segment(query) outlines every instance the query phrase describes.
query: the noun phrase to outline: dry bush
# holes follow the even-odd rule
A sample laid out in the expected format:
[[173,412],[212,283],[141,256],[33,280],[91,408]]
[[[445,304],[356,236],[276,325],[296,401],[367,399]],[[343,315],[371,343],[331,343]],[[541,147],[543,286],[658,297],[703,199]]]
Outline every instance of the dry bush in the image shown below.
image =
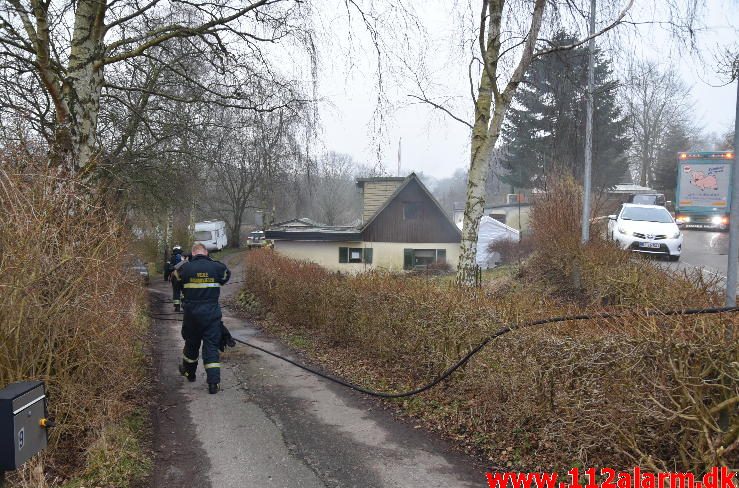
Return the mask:
[[566,299],[587,306],[635,306],[645,308],[667,308],[712,305],[719,305],[721,301],[720,293],[717,293],[716,280],[708,280],[699,272],[670,272],[660,267],[656,260],[646,257],[640,257],[619,248],[606,238],[602,223],[591,225],[591,241],[586,247],[580,244],[580,226],[582,199],[582,189],[572,176],[561,174],[549,179],[547,192],[538,196],[532,208],[530,220],[534,253],[525,270],[531,280]]
[[[400,405],[462,443],[482,449],[495,465],[561,469],[577,464],[628,468],[635,463],[655,469],[668,467],[699,471],[714,465],[736,466],[739,459],[736,436],[739,417],[736,413],[738,343],[723,340],[724,327],[735,322],[734,315],[668,318],[650,315],[636,307],[628,318],[570,323],[515,331],[492,343],[448,383]],[[332,357],[343,372],[354,372],[354,379],[370,386],[403,389],[427,381],[491,331],[506,323],[583,312],[581,305],[547,292],[549,285],[529,271],[530,282],[515,282],[492,290],[448,288],[426,279],[374,272],[353,276],[339,276],[315,265],[283,258],[271,251],[257,251],[247,256],[249,291],[270,312],[267,326],[290,333],[301,333],[320,342],[319,358]],[[664,290],[648,292],[650,302],[668,287],[678,298],[694,285],[687,279],[678,286],[659,281],[650,282]],[[616,285],[604,288],[625,303],[638,300],[629,284],[625,293]],[[685,302],[666,302],[667,308],[693,304],[711,297],[693,287],[694,298]],[[729,428],[719,427],[720,410],[726,415]]]
[[58,425],[51,430],[50,449],[46,457],[53,472],[62,477],[74,474],[84,461],[85,450],[97,439],[104,425],[116,421],[131,411],[133,396],[140,392],[144,378],[143,336],[146,327],[143,288],[126,268],[129,235],[119,217],[77,181],[57,177],[40,162],[29,159],[14,165],[16,173],[5,163],[0,171],[0,285],[3,295],[0,305],[0,386],[19,380],[36,379],[46,381],[50,414]]
[[522,235],[521,240],[512,240],[508,239],[495,241],[491,242],[488,246],[488,251],[492,253],[497,252],[500,256],[501,260],[501,264],[510,264],[519,262],[530,256],[533,250],[533,242],[529,235]]

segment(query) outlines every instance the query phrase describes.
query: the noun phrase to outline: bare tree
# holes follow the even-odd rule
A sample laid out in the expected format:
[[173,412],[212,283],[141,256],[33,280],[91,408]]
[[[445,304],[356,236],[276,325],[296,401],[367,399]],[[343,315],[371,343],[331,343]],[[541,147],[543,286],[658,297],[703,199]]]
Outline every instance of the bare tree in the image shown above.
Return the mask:
[[[53,113],[53,122],[38,128],[50,141],[58,162],[66,162],[70,171],[89,171],[98,154],[97,130],[101,99],[105,90],[130,91],[126,85],[113,85],[106,82],[106,72],[119,64],[140,58],[156,59],[156,48],[164,49],[175,40],[194,40],[191,50],[209,61],[209,67],[222,75],[216,83],[200,84],[202,92],[197,101],[209,97],[227,105],[244,107],[239,89],[243,86],[240,71],[229,65],[238,62],[239,56],[263,60],[259,45],[277,41],[295,32],[297,24],[287,21],[292,16],[299,18],[301,2],[294,0],[253,0],[244,2],[227,0],[197,0],[172,4],[159,0],[135,1],[69,0],[53,3],[49,0],[6,0],[0,7],[0,58],[13,66],[13,71],[42,90],[41,100],[25,100],[21,108],[35,112],[39,120],[48,120],[46,114]],[[173,63],[169,68],[185,80],[190,77]],[[23,100],[25,95],[20,93],[14,98]],[[183,95],[182,102],[191,100]]]
[[255,139],[256,127],[248,121],[236,116],[229,126],[213,137],[214,151],[214,160],[211,167],[211,173],[214,177],[208,193],[208,206],[213,208],[227,221],[229,229],[229,247],[240,248],[240,232],[245,212],[252,202],[253,197],[258,187],[261,172],[259,156]]
[[629,71],[624,88],[624,97],[632,143],[632,149],[638,170],[640,186],[648,186],[654,182],[655,165],[669,127],[687,119],[688,112],[691,108],[689,88],[685,86],[676,72],[670,67],[662,69],[655,62],[645,61],[634,65]]
[[355,164],[351,157],[345,154],[330,152],[323,155],[319,162],[317,180],[313,193],[319,221],[329,225],[348,224],[359,215],[355,197],[357,193],[354,182],[354,174],[357,169]]

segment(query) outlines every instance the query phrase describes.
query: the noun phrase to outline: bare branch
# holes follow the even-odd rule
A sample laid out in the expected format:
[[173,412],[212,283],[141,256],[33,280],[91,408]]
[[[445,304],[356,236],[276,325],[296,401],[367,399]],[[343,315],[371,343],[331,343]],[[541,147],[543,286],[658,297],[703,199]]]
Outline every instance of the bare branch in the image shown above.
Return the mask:
[[448,115],[453,119],[465,125],[471,129],[473,128],[472,124],[461,118],[453,114],[450,110],[443,106],[432,101],[427,98],[412,94],[408,94],[407,96],[418,100],[422,102],[430,105],[437,109],[442,111]]

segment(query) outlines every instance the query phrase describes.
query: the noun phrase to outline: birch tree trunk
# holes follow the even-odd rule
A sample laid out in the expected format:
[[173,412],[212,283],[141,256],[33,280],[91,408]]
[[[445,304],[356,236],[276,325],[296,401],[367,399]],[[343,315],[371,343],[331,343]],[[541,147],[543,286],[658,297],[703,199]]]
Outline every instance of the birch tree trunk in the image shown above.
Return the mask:
[[98,116],[103,81],[104,53],[105,49],[103,41],[106,0],[79,0],[77,6],[67,74],[62,87],[62,93],[67,110],[67,124],[57,130],[69,131],[75,172],[81,169],[86,173],[90,171],[96,152],[96,136]]
[[79,0],[76,5],[68,63],[65,69],[53,57],[53,53],[49,16],[49,4],[39,0],[31,0],[31,10],[27,11],[19,0],[9,0],[22,22],[36,58],[35,65],[40,79],[54,106],[56,117],[56,123],[52,154],[52,161],[59,166],[66,166],[70,172],[75,173],[91,163],[95,155],[97,121],[102,88],[105,47],[103,41],[105,27],[104,22],[107,0]]
[[[536,0],[531,17],[531,24],[517,65],[503,92],[499,91],[497,84],[498,64],[501,54],[501,27],[505,0],[484,1],[481,16],[480,48],[482,53],[483,68],[475,102],[475,119],[472,132],[470,166],[468,176],[466,202],[463,223],[463,231],[457,275],[457,283],[462,286],[473,286],[475,282],[476,259],[479,224],[484,211],[485,201],[485,187],[493,151],[500,135],[500,131],[514,94],[534,56],[534,51],[545,7],[545,0]],[[487,23],[487,36],[484,30]]]

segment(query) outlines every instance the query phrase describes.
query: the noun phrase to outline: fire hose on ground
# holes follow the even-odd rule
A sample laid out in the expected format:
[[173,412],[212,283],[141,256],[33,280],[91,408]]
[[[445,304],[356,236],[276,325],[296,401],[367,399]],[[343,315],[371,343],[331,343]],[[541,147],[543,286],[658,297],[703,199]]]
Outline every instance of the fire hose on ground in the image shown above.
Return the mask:
[[[633,316],[634,312],[604,312],[600,313],[576,315],[555,317],[505,325],[486,337],[453,364],[438,375],[429,383],[405,392],[381,392],[356,385],[335,377],[244,340],[233,337],[235,341],[290,364],[315,375],[358,392],[372,396],[389,399],[394,399],[414,396],[429,390],[448,379],[453,373],[462,367],[491,342],[508,333],[516,330],[549,324],[565,322],[582,321],[597,319],[613,319]],[[739,311],[739,307],[717,307],[711,308],[643,311],[641,317],[658,317],[681,316],[733,313]],[[151,316],[158,320],[178,321],[181,319]]]

